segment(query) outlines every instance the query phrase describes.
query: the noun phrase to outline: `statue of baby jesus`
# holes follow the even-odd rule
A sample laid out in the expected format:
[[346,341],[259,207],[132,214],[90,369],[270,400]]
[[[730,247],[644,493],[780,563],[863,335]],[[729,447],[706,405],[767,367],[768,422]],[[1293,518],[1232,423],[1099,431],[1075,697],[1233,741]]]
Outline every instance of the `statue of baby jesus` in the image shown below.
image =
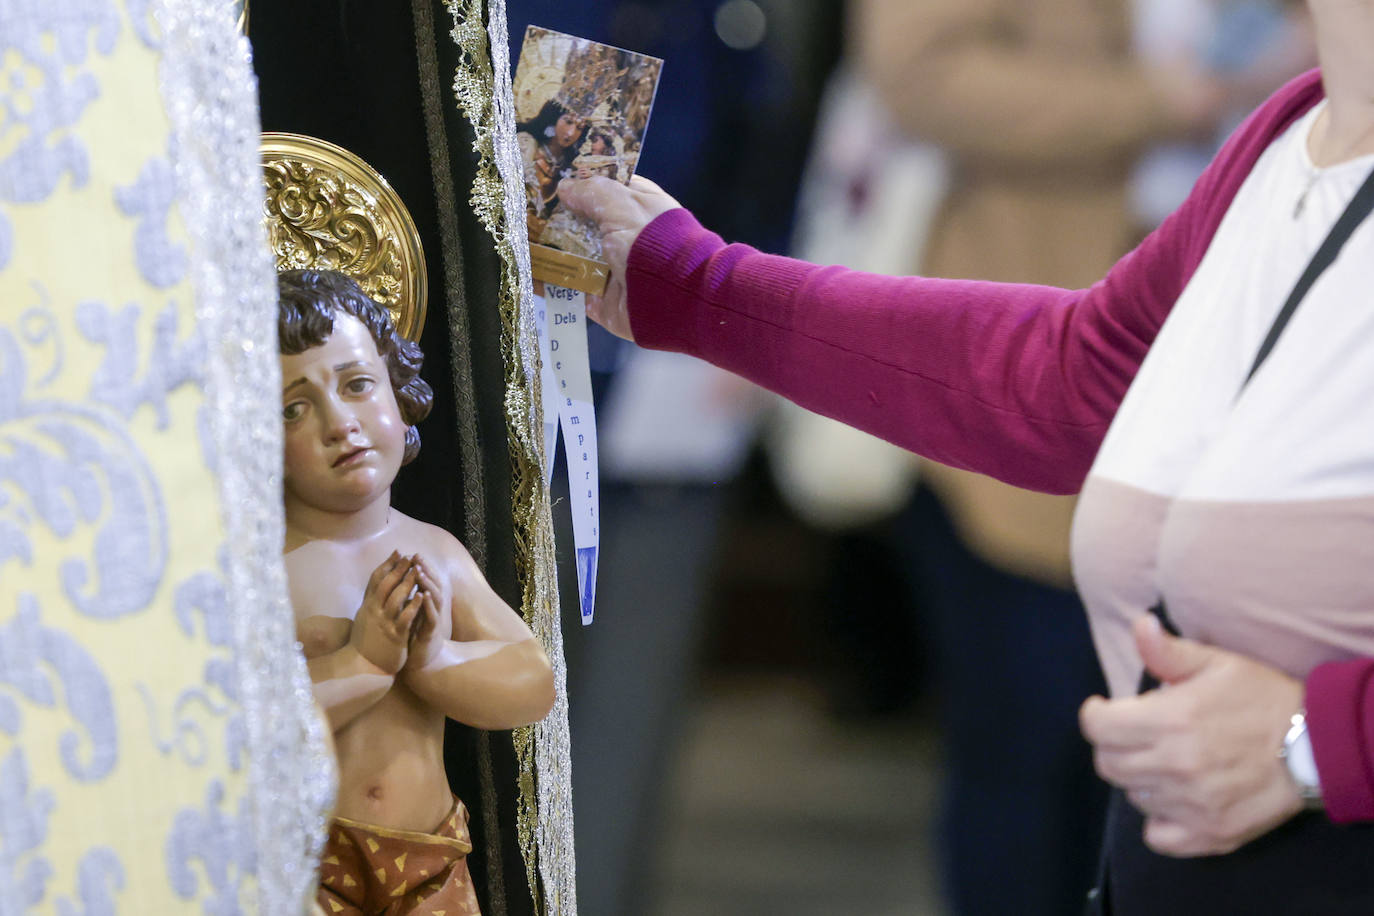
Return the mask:
[[442,754],[445,717],[485,729],[508,729],[540,720],[553,705],[551,663],[521,618],[495,594],[464,547],[449,532],[406,516],[390,506],[390,487],[399,469],[419,452],[418,422],[429,412],[432,390],[417,374],[423,357],[417,345],[398,336],[388,314],[346,276],[330,271],[299,270],[279,274],[279,329],[284,437],[285,564],[297,627],[317,699],[333,728],[340,773],[339,796],[323,859],[318,904],[327,914],[479,913],[464,856],[471,850],[465,807],[450,793]]

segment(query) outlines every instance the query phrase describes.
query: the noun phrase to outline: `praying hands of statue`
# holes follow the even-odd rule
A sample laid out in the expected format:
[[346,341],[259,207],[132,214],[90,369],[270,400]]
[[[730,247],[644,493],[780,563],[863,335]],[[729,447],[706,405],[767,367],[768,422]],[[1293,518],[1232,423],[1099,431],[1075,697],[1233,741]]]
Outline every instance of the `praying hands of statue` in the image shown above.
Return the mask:
[[395,550],[371,572],[362,602],[355,616],[349,639],[350,644],[360,656],[388,675],[396,675],[406,664],[412,641],[412,630],[427,599],[427,590],[416,588],[423,574],[414,557],[405,557]]
[[409,636],[408,657],[405,663],[405,670],[422,670],[435,664],[444,646],[452,637],[452,617],[447,608],[441,606],[442,591],[418,554],[413,558],[416,575],[416,597],[423,599],[418,612],[414,617]]
[[1152,614],[1134,621],[1133,634],[1145,667],[1163,684],[1160,688],[1135,696],[1113,699],[1090,697],[1080,708],[1081,731],[1093,746],[1096,769],[1104,779],[1124,790],[1131,803],[1145,815],[1144,842],[1156,852],[1182,858],[1227,853],[1279,826],[1302,809],[1301,797],[1278,753],[1291,718],[1303,705],[1304,684],[1279,670],[1238,654],[1168,634]]
[[601,175],[585,179],[565,179],[558,187],[559,198],[569,210],[596,223],[601,233],[603,255],[610,267],[611,276],[602,296],[588,296],[587,315],[613,333],[627,340],[634,340],[626,300],[625,277],[629,253],[643,228],[659,215],[682,206],[652,181],[635,175],[627,186]]

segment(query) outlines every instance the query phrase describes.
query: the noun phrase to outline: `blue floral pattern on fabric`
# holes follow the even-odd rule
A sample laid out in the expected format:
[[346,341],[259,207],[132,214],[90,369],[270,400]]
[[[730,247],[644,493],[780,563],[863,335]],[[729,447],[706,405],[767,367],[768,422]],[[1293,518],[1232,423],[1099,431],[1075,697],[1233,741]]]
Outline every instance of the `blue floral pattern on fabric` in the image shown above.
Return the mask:
[[[11,11],[17,0],[6,0],[0,4],[0,20],[6,25],[0,35],[0,60],[5,62],[0,75],[0,121],[6,132],[17,131],[20,141],[0,162],[0,204],[35,204],[51,195],[65,175],[75,187],[84,186],[89,178],[89,152],[71,129],[100,92],[97,81],[89,71],[90,49],[107,56],[113,50],[120,25],[118,12],[108,0],[63,0],[59,3],[29,3]],[[4,211],[0,206],[0,269],[4,268],[12,255],[14,235]]]
[[0,0],[0,440],[0,916],[40,911],[66,916],[109,916],[119,912],[294,913],[307,899],[336,779],[293,630],[280,559],[279,434],[270,255],[261,223],[256,96],[247,41],[233,28],[237,8],[224,0]]
[[[233,816],[222,811],[223,787],[217,780],[210,783],[203,810],[183,810],[177,817],[167,843],[168,873],[178,894],[188,900],[202,897],[204,916],[237,916],[240,912],[237,887],[240,875],[255,872],[251,820],[244,804]],[[200,875],[206,879],[212,892],[205,898],[200,892]]]
[[9,559],[32,560],[31,527],[41,524],[66,542],[81,528],[96,528],[95,542],[89,556],[75,545],[60,567],[64,588],[73,605],[90,617],[109,618],[142,611],[152,599],[166,559],[166,526],[160,491],[146,461],[122,425],[87,406],[28,396],[27,362],[14,335],[0,328],[0,425],[10,454],[0,454],[0,485],[19,497],[0,503],[0,573]]
[[113,704],[107,680],[90,654],[68,634],[42,625],[38,599],[33,595],[20,594],[18,614],[0,628],[0,683],[14,687],[32,706],[56,707],[60,695],[67,712],[79,728],[65,732],[60,739],[61,758],[68,773],[79,781],[92,781],[104,777],[116,765],[118,742]]
[[78,894],[83,903],[79,907],[64,897],[57,901],[58,916],[113,916],[117,913],[114,892],[123,888],[125,881],[125,871],[115,852],[107,847],[97,847],[90,850],[83,856],[78,865]]
[[167,219],[175,199],[175,187],[170,162],[160,157],[152,157],[144,164],[136,180],[130,185],[118,188],[115,193],[115,201],[123,214],[140,220],[135,235],[135,257],[141,274],[154,288],[165,289],[181,281],[186,273],[188,260],[185,247],[171,242],[168,234]]
[[51,790],[32,788],[29,781],[28,765],[21,750],[15,747],[0,763],[0,792],[5,796],[5,804],[0,809],[0,900],[17,906],[17,912],[25,912],[43,900],[54,868],[47,859],[37,854],[47,837],[49,817],[56,801]]

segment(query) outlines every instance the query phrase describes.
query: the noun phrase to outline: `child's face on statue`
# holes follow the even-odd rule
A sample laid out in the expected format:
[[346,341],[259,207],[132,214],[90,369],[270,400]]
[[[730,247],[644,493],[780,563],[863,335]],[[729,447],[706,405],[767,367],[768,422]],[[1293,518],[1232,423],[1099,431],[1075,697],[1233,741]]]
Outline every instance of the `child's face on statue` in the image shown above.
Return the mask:
[[304,505],[332,512],[355,512],[386,494],[401,465],[406,430],[388,376],[387,367],[366,327],[348,313],[336,312],[330,337],[322,344],[297,354],[280,356],[283,386],[282,413],[284,428],[284,487],[288,519],[294,505]]

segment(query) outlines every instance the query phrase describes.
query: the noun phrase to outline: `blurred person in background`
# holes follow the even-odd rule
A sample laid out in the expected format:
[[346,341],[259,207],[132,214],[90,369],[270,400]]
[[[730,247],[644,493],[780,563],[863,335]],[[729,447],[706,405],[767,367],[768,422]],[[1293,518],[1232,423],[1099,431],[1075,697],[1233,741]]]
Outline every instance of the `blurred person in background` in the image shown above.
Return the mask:
[[[588,328],[594,399],[601,439],[601,537],[595,624],[584,629],[576,620],[576,578],[572,562],[560,567],[560,592],[564,597],[579,909],[594,916],[639,916],[652,910],[653,876],[664,833],[666,774],[695,688],[721,531],[729,522],[728,487],[753,436],[754,398],[740,379],[681,356],[638,352],[595,325]],[[624,0],[571,4],[557,0],[508,0],[506,7],[514,63],[526,25],[540,26],[662,58],[664,66],[637,167],[673,184],[693,206],[754,244],[777,246],[789,234],[793,201],[821,83],[834,56],[840,1],[732,3],[722,0]],[[570,524],[557,499],[566,504],[566,482],[560,470],[553,484],[558,543],[572,544]]]
[[[1127,0],[1040,0],[1031,4],[987,0],[858,0],[851,7],[850,67],[838,78],[848,109],[832,113],[840,128],[809,173],[813,181],[831,185],[839,226],[815,226],[826,214],[803,209],[812,219],[798,252],[804,259],[884,272],[1001,280],[1074,287],[1088,284],[1128,248],[1134,233],[1126,185],[1139,154],[1152,143],[1214,133],[1228,97],[1204,71],[1200,56],[1179,52],[1153,66],[1132,53],[1132,8]],[[843,494],[854,489],[853,475],[873,481],[872,493],[890,500],[885,546],[899,557],[922,618],[946,757],[938,843],[947,898],[957,914],[1057,914],[1073,911],[1091,884],[1107,797],[1077,726],[1077,705],[1104,687],[1081,604],[1072,590],[1068,547],[1074,499],[1020,490],[988,477],[926,461],[917,494],[891,483],[895,475],[914,476],[915,466],[899,454],[884,453],[861,433],[793,420],[783,461],[785,481],[830,439],[841,439],[873,466],[846,475]],[[812,490],[836,490],[822,475],[812,474]],[[854,113],[868,105],[881,111],[865,120]]]
[[1179,206],[1227,136],[1250,110],[1285,80],[1317,64],[1310,18],[1302,0],[1132,0],[1133,44],[1138,57],[1156,67],[1168,67],[1180,59],[1197,61],[1227,87],[1229,101],[1217,129],[1193,138],[1170,138],[1150,146],[1134,167],[1128,188],[1131,212],[1140,235],[1147,233]]
[[[1350,913],[1374,909],[1374,743],[1368,725],[1374,698],[1374,625],[1371,621],[1366,538],[1374,476],[1367,436],[1374,334],[1367,306],[1374,224],[1366,218],[1374,191],[1374,4],[1368,0],[1311,0],[1321,70],[1296,78],[1270,97],[1232,135],[1177,212],[1095,284],[1074,290],[1043,285],[864,275],[727,246],[651,183],[573,182],[564,200],[601,223],[614,276],[593,317],[649,346],[693,353],[916,451],[1046,492],[1084,492],[1073,533],[1076,569],[1113,699],[1091,698],[1079,712],[1098,770],[1115,788],[1094,912],[1129,914],[1240,912]],[[1123,136],[1122,123],[1083,124],[1062,109],[1042,72],[998,92],[993,121],[1069,156],[1092,127]],[[966,112],[958,87],[997,66],[985,56],[974,71],[930,69],[908,85],[909,94],[934,96],[952,124]],[[981,235],[963,234],[967,243],[1003,244],[1017,208],[1005,205]],[[1077,251],[1095,241],[1066,220],[1063,245]],[[1049,205],[1074,202],[1077,184],[1046,188]],[[1044,112],[1020,133],[1012,129],[1017,107]],[[1182,70],[1155,77],[1168,99]],[[1140,113],[1158,122],[1170,108],[1157,102]],[[1184,102],[1182,126],[1207,107]],[[1090,84],[1090,95],[1114,84],[1110,72]],[[1076,31],[1084,17],[1062,16],[1055,24]],[[1051,658],[1026,678],[1044,678],[1058,662]],[[893,43],[909,46],[911,35],[891,30]]]

